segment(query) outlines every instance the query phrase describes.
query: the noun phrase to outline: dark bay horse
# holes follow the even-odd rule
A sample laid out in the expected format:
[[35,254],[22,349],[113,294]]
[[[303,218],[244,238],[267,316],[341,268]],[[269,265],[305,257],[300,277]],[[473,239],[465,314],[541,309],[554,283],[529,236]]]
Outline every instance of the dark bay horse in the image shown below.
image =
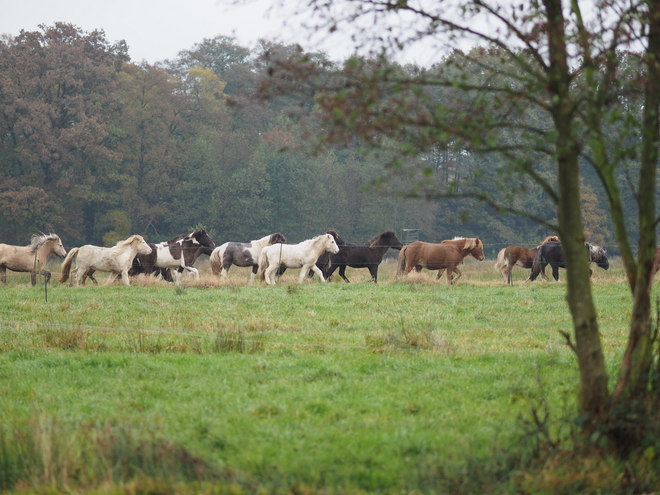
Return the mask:
[[336,254],[329,254],[327,267],[320,267],[324,273],[325,278],[329,278],[338,268],[340,277],[346,282],[350,283],[349,279],[345,276],[346,267],[357,268],[368,268],[371,276],[371,281],[377,284],[377,278],[378,268],[382,261],[385,254],[389,248],[399,250],[404,246],[393,231],[387,230],[376,236],[364,244],[337,243],[340,251]]
[[[505,283],[512,284],[512,268],[517,265],[523,268],[532,270],[533,261],[539,246],[531,248],[527,248],[517,245],[511,245],[500,250],[497,256],[497,260],[495,265],[495,269],[503,274]],[[548,236],[541,244],[548,242],[558,242],[561,240],[556,236]],[[543,279],[547,279],[544,266],[540,274]]]
[[233,265],[241,267],[252,267],[252,272],[249,280],[253,282],[257,273],[259,256],[263,248],[278,243],[285,243],[286,239],[283,234],[278,232],[269,235],[257,240],[253,240],[249,243],[233,242],[227,242],[214,249],[210,257],[210,262],[213,273],[222,277],[227,278],[229,268]]
[[[549,264],[551,265],[553,277],[555,281],[559,281],[559,268],[565,268],[565,262],[563,254],[563,250],[560,242],[548,242],[539,246],[535,256],[529,280],[534,281],[545,267]],[[605,250],[601,247],[585,242],[585,246],[590,263],[594,262],[606,271],[609,267],[609,262]]]
[[[439,270],[437,276],[438,280],[446,268],[447,272],[447,284],[454,284],[462,275],[458,267],[469,254],[479,261],[484,260],[483,245],[479,238],[456,238],[449,241],[444,241],[440,244],[436,244],[417,241],[403,247],[399,254],[397,276],[407,275],[413,268],[420,272],[423,267],[430,270]],[[453,278],[453,272],[457,273],[457,277]]]

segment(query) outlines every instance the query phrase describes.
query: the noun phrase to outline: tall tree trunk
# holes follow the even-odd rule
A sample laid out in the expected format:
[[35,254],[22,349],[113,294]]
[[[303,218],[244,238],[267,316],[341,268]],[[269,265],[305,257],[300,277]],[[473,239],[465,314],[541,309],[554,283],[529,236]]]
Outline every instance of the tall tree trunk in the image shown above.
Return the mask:
[[594,304],[592,298],[587,254],[585,250],[583,228],[580,212],[579,167],[579,146],[574,123],[574,105],[570,96],[571,80],[566,43],[565,25],[561,0],[543,0],[547,12],[549,48],[548,83],[551,100],[551,110],[557,135],[558,186],[559,192],[558,209],[559,229],[567,270],[567,299],[573,322],[576,341],[575,349],[577,356],[580,376],[579,411],[592,419],[603,411],[608,397],[607,377]]
[[641,163],[638,194],[639,222],[640,228],[638,261],[633,279],[630,283],[633,290],[633,307],[627,348],[624,354],[619,377],[614,393],[616,399],[637,398],[647,394],[652,360],[651,312],[650,296],[652,285],[652,273],[656,242],[655,223],[656,209],[655,201],[656,171],[658,159],[659,126],[658,111],[660,107],[660,0],[647,0],[648,12],[648,45],[645,59],[647,71],[645,86],[645,102],[644,106]]

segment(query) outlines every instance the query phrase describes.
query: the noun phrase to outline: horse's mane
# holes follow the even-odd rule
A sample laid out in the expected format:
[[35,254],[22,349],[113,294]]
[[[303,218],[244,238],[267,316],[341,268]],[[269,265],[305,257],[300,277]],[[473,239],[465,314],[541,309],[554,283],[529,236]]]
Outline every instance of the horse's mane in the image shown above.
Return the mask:
[[135,234],[137,235],[133,235],[128,238],[124,240],[121,240],[116,243],[115,247],[123,247],[131,244],[136,238],[140,240],[143,240],[142,236]]
[[590,260],[596,262],[600,260],[604,257],[606,257],[606,253],[605,249],[599,246],[593,245],[585,241],[585,245],[588,247],[590,254]]
[[381,242],[382,237],[388,235],[395,235],[395,232],[391,230],[387,230],[377,235],[372,239],[367,242],[367,244],[370,248],[377,247],[378,247],[380,242]]
[[548,242],[560,242],[560,238],[559,237],[555,235],[550,235],[552,236],[548,236],[540,243],[543,244],[544,244]]
[[34,252],[39,249],[42,245],[48,241],[53,240],[59,240],[59,236],[55,234],[46,234],[42,233],[40,234],[36,234],[32,235],[29,247],[30,247],[32,252]]
[[466,239],[465,240],[464,249],[466,249],[470,250],[480,246],[483,247],[483,244],[481,240],[477,237],[473,238],[455,237],[454,240]]

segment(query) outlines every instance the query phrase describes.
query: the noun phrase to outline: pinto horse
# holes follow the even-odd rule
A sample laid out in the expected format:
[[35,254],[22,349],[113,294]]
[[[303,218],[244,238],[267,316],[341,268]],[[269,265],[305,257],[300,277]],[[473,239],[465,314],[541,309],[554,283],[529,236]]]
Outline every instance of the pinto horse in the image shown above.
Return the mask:
[[[107,280],[106,284],[110,284],[115,281],[116,276],[120,275],[124,284],[128,286],[130,282],[128,274],[133,259],[137,253],[146,254],[151,253],[151,248],[140,235],[133,235],[127,239],[119,242],[113,247],[109,248],[90,245],[85,245],[79,248],[74,248],[70,250],[62,265],[62,271],[59,283],[65,283],[71,272],[71,285],[77,285],[82,275],[88,273],[91,268],[92,274],[95,270],[112,273]],[[76,259],[76,268],[70,270],[75,257]]]
[[368,268],[371,276],[371,281],[377,283],[378,268],[385,254],[389,248],[399,250],[404,246],[393,231],[389,230],[383,232],[364,244],[337,243],[339,248],[339,253],[328,255],[328,265],[326,269],[321,268],[327,280],[339,268],[339,275],[345,282],[350,283],[349,279],[345,275],[346,267],[357,268]]
[[[566,268],[563,254],[563,250],[560,242],[548,242],[539,246],[534,260],[529,280],[533,281],[537,278],[540,272],[549,264],[551,265],[553,277],[555,281],[559,281],[559,268]],[[606,271],[609,267],[609,261],[605,251],[602,247],[593,245],[585,241],[585,246],[589,259],[589,263],[594,262]]]
[[224,278],[228,278],[228,270],[233,265],[241,267],[252,267],[250,281],[253,282],[258,270],[258,262],[260,253],[264,247],[279,243],[285,243],[286,239],[283,234],[278,232],[269,235],[257,240],[253,240],[248,243],[232,242],[227,242],[214,249],[210,257],[210,263],[213,273]]
[[[532,248],[527,248],[517,245],[511,245],[500,250],[497,256],[497,260],[495,265],[495,269],[503,274],[505,283],[512,284],[512,268],[517,265],[523,268],[532,270],[533,261],[539,246]],[[558,242],[561,240],[556,236],[549,236],[543,240],[541,244],[548,242]],[[540,274],[543,279],[547,279],[544,266]]]
[[138,255],[137,260],[146,274],[159,272],[163,269],[169,269],[177,285],[180,281],[180,274],[185,270],[199,278],[199,271],[193,266],[201,254],[211,255],[215,246],[213,241],[203,228],[188,234],[182,234],[168,241],[157,244],[149,244],[152,249],[151,253]]
[[[447,269],[447,284],[454,284],[462,275],[457,266],[469,255],[480,261],[484,259],[483,244],[479,238],[456,238],[451,240],[436,244],[417,241],[403,247],[399,254],[397,276],[406,275],[414,268],[418,273],[423,268],[431,270],[438,270],[437,280]],[[458,277],[453,278],[454,271]]]
[[319,276],[322,282],[326,282],[323,274],[316,264],[317,260],[324,251],[336,253],[340,250],[332,234],[323,234],[294,245],[280,243],[265,247],[261,251],[259,259],[259,270],[260,278],[270,285],[275,285],[275,274],[281,266],[288,268],[301,268],[299,279],[299,283],[303,282],[306,275],[310,269]]
[[0,244],[0,279],[3,285],[7,285],[6,272],[7,269],[17,272],[31,272],[31,284],[36,286],[36,279],[37,273],[43,274],[48,282],[51,277],[51,273],[43,268],[52,253],[63,258],[67,254],[59,237],[55,234],[36,234],[32,236],[29,246],[16,246],[4,244]]

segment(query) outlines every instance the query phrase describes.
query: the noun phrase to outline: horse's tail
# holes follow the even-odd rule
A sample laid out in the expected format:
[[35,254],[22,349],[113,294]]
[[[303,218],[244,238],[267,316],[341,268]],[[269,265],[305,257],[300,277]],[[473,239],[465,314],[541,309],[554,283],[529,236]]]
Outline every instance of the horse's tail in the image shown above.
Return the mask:
[[403,273],[405,269],[406,265],[406,253],[408,246],[404,246],[400,251],[398,256],[397,273],[396,277],[400,277]]
[[80,249],[76,247],[70,250],[62,264],[61,270],[61,275],[58,283],[64,283],[68,278],[70,273],[70,269],[73,261],[73,259]]
[[261,251],[259,255],[258,266],[258,271],[257,275],[261,281],[265,281],[265,271],[268,266],[268,259],[267,255],[268,247],[264,247]]
[[509,258],[507,255],[507,248],[502,248],[498,253],[496,263],[494,266],[496,271],[503,273],[505,269],[509,266]]
[[530,275],[529,280],[534,281],[538,277],[542,270],[544,258],[543,253],[543,245],[538,248],[533,261],[532,268]]
[[216,276],[220,274],[222,267],[222,261],[220,255],[221,248],[217,247],[219,248],[214,249],[209,258],[210,265],[213,273]]

